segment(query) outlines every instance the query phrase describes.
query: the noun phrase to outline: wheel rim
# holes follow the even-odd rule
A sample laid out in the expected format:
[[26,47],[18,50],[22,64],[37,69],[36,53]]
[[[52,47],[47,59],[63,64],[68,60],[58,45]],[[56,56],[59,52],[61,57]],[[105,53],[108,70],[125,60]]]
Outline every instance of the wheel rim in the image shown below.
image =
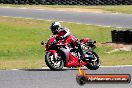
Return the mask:
[[50,54],[49,57],[49,64],[53,66],[55,68],[59,68],[61,66],[62,62],[61,57],[59,56],[56,57],[58,58],[54,58],[53,54]]
[[98,65],[99,67],[100,64],[99,59],[95,54],[91,55],[95,58],[92,60],[91,61],[91,65],[93,66],[97,66]]

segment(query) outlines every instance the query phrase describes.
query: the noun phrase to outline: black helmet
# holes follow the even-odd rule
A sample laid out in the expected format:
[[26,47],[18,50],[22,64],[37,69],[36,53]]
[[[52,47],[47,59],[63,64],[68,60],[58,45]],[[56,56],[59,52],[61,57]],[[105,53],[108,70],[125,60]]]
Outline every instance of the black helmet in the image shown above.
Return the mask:
[[51,30],[53,34],[59,33],[58,32],[61,27],[61,26],[60,22],[53,22],[50,27]]

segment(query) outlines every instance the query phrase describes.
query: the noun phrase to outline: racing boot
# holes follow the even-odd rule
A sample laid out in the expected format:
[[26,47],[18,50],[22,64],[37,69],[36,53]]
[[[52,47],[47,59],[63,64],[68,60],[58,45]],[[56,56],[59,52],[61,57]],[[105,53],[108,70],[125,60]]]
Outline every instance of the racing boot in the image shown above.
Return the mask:
[[83,59],[84,58],[84,54],[82,49],[81,44],[80,42],[76,42],[78,47],[78,50],[80,54],[80,59]]

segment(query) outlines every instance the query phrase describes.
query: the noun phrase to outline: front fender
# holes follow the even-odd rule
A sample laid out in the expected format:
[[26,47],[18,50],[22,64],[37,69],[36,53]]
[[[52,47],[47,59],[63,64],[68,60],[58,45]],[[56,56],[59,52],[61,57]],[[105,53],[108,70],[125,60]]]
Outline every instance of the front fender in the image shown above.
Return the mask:
[[57,54],[58,55],[56,50],[50,50],[45,53],[48,53],[49,52],[53,54],[54,58],[57,58]]
[[64,61],[65,67],[69,60],[69,52],[70,50],[69,49],[65,49],[61,48],[58,52],[56,50],[49,50],[45,53],[51,52],[50,53],[54,54],[53,55],[55,59],[58,55],[58,53],[62,56],[62,58]]

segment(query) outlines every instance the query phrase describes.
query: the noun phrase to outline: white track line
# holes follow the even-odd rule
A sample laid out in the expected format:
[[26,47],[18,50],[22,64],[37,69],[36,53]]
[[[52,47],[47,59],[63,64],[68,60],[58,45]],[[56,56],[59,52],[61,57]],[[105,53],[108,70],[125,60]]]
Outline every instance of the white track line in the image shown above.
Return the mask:
[[[104,68],[105,67],[105,68],[112,67],[132,67],[132,65],[118,65],[116,66],[99,66]],[[49,69],[49,67],[42,67],[42,69]],[[64,67],[64,69],[69,69],[66,67]],[[83,67],[81,68],[85,68],[87,67]],[[74,68],[73,67],[73,69],[74,69]]]
[[102,67],[132,67],[132,65],[118,65],[116,66],[99,66]]
[[[117,65],[117,66],[100,66],[100,68],[118,68],[118,67],[132,67],[132,65]],[[38,68],[38,69],[51,69],[49,67],[42,67],[42,68]],[[67,67],[65,67],[63,69],[77,69],[77,67],[76,68],[67,68]],[[13,71],[21,70],[21,69],[11,69]],[[82,69],[87,69],[86,67],[82,67]],[[7,69],[7,70],[10,70],[10,69]],[[6,71],[6,70],[5,71]]]
[[[110,67],[132,67],[132,65],[118,65],[116,66],[99,66],[104,68],[105,67],[107,68]],[[49,69],[49,67],[42,67],[42,69]],[[69,69],[66,67],[64,67],[64,69]],[[83,67],[81,68],[85,68],[87,67]]]
[[[44,10],[55,11],[59,11],[63,12],[68,10],[62,10],[64,9],[57,10],[44,8],[42,9],[38,8],[26,7],[13,7],[5,6],[7,7],[0,6],[0,8],[7,8],[12,9],[10,8],[21,9],[25,10],[23,9],[27,10],[25,9],[34,10],[42,10],[40,11]],[[93,11],[88,11],[89,13],[107,13],[105,12],[100,12],[96,11],[92,12]],[[80,13],[85,12],[85,11],[70,11],[72,12],[76,12]],[[114,14],[113,12],[112,14]],[[86,12],[87,12],[87,11],[86,11]]]
[[18,69],[10,69],[16,71],[16,70],[20,70]]

